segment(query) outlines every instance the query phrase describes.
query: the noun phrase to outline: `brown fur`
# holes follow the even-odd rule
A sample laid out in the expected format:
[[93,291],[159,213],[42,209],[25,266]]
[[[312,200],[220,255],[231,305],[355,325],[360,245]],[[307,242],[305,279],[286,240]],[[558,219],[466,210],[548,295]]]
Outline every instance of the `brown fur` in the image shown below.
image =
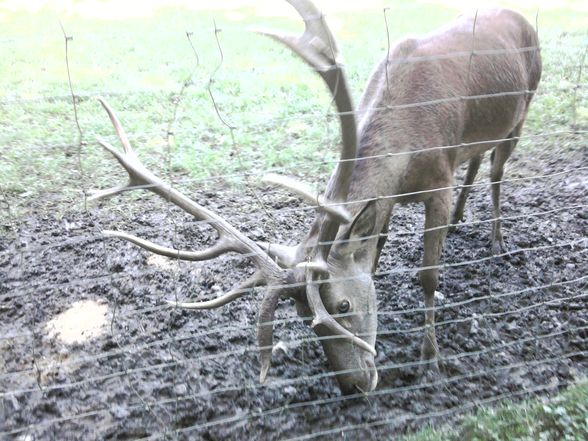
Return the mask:
[[[451,190],[437,190],[453,186],[455,170],[463,162],[472,161],[466,184],[472,182],[481,156],[486,150],[497,149],[493,162],[492,181],[501,180],[503,165],[517,141],[480,143],[519,135],[532,97],[540,81],[541,61],[536,33],[522,16],[510,10],[497,9],[479,12],[474,24],[474,16],[460,16],[455,23],[422,37],[406,39],[396,45],[388,58],[381,61],[370,78],[357,110],[359,146],[358,159],[354,167],[348,201],[359,201],[349,207],[351,212],[364,218],[363,222],[341,227],[338,236],[353,238],[386,231],[393,206],[397,203],[424,202],[426,209],[425,228],[446,227],[450,220]],[[334,245],[329,258],[330,280],[347,279],[353,274],[370,274],[376,266],[385,238],[377,236],[348,245]],[[375,329],[376,315],[373,310],[375,290],[368,282],[364,287],[352,280],[346,283],[330,283],[322,295],[325,305],[332,305],[329,311],[336,314],[335,306],[343,299],[351,299],[358,316],[357,322],[347,321],[345,327],[360,336]],[[421,270],[420,278],[425,294],[425,305],[430,308],[425,317],[426,327],[422,358],[435,366],[438,351],[434,331],[434,293],[438,283],[438,269]],[[438,266],[447,228],[425,232],[423,267]],[[336,369],[343,369],[358,365],[342,348],[344,340],[323,341],[328,358]],[[315,242],[319,226],[324,218],[321,214],[298,250],[297,261],[302,261]],[[492,240],[494,251],[503,246],[500,225],[497,220],[493,227]],[[494,216],[499,217],[499,184],[493,184]],[[454,220],[462,218],[467,189],[462,192]],[[339,378],[343,390],[354,391],[349,382],[358,378]],[[379,198],[372,209],[362,211],[366,200]],[[442,146],[459,146],[454,148],[434,149]],[[505,96],[482,96],[501,93]]]

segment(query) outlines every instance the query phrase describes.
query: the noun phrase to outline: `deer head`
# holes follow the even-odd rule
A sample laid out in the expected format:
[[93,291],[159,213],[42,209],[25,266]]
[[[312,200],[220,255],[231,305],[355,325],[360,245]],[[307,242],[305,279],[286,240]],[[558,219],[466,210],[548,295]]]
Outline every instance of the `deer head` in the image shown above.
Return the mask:
[[331,93],[340,118],[342,141],[340,160],[329,182],[324,195],[317,198],[308,187],[290,179],[274,175],[268,176],[265,180],[287,188],[318,207],[319,216],[306,240],[295,250],[282,246],[255,243],[224,219],[185,196],[149,171],[136,156],[120,122],[104,99],[99,99],[108,114],[123,147],[122,153],[99,137],[98,141],[126,170],[130,179],[128,184],[95,193],[90,199],[100,199],[140,187],[155,193],[181,208],[198,219],[209,223],[218,233],[218,241],[208,249],[197,251],[184,251],[161,246],[124,232],[104,231],[105,235],[126,240],[157,254],[189,261],[209,260],[229,252],[240,253],[250,258],[258,269],[254,275],[223,296],[211,301],[188,303],[168,302],[179,307],[194,309],[207,309],[220,307],[242,296],[256,286],[268,286],[259,311],[257,333],[261,362],[260,382],[264,382],[270,365],[274,314],[279,298],[294,298],[299,316],[312,318],[311,324],[318,335],[343,392],[370,391],[376,387],[377,373],[374,365],[376,328],[375,288],[370,276],[372,261],[360,252],[359,239],[372,231],[375,204],[367,204],[353,218],[345,205],[357,151],[357,127],[350,93],[335,41],[320,12],[309,0],[288,0],[305,21],[305,32],[300,36],[288,36],[271,32],[262,33],[284,44],[307,63],[322,77]]

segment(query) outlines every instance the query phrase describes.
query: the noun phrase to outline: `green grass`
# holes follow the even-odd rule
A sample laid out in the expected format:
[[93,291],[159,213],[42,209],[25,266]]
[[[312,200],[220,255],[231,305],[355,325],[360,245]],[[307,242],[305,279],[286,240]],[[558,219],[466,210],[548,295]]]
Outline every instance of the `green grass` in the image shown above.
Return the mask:
[[[161,10],[156,16],[119,21],[65,17],[46,9],[34,14],[5,11],[0,16],[0,44],[5,62],[0,64],[0,188],[16,214],[25,212],[31,200],[48,196],[59,199],[64,210],[81,206],[83,191],[112,185],[125,177],[94,141],[97,133],[116,143],[108,118],[92,96],[105,95],[116,110],[144,162],[158,172],[194,188],[239,183],[239,179],[206,179],[215,176],[280,168],[319,183],[330,173],[339,138],[336,119],[326,116],[330,110],[328,94],[317,75],[275,42],[247,31],[253,26],[300,31],[300,21],[273,17],[257,18],[251,9],[243,8],[236,11],[186,11],[178,9]],[[545,67],[540,95],[532,107],[526,133],[588,127],[588,87],[574,88],[577,84],[585,84],[588,73],[580,74],[581,60],[587,45],[588,11],[559,8],[548,10],[540,14],[540,33],[544,46]],[[383,11],[378,9],[351,13],[339,13],[330,17],[347,64],[352,87],[357,99],[374,64],[386,52],[387,42]],[[414,3],[393,5],[387,13],[391,42],[411,34],[427,32],[451,20],[459,10],[439,5]],[[80,140],[73,114],[65,61],[65,43],[59,23],[60,17],[67,34],[74,38],[69,42],[69,63],[82,133]],[[233,134],[218,117],[209,97],[208,83],[213,74],[211,87],[221,115],[234,129]],[[212,19],[221,30],[218,34],[224,59],[221,65]],[[197,51],[199,64],[184,32],[193,32],[191,39]],[[166,142],[169,125],[174,133],[173,142]],[[533,21],[535,10],[522,11]],[[179,98],[178,94],[185,82],[190,84]]]
[[479,411],[474,415],[466,417],[462,423],[456,426],[425,429],[402,439],[402,441],[500,441],[504,440],[513,441],[582,441],[588,439],[588,382],[584,381],[572,386],[548,400],[533,399],[521,403],[503,402],[498,408],[486,408]]

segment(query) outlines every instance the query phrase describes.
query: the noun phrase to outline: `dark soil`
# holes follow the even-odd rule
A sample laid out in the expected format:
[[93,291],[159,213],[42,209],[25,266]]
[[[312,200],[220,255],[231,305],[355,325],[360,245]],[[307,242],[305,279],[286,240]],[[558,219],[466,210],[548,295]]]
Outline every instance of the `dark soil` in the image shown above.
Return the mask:
[[[123,229],[164,244],[193,249],[215,239],[212,230],[150,196],[137,201],[127,195],[83,213],[73,211],[58,215],[46,199],[31,205],[31,215],[19,221],[15,234],[9,229],[0,242],[0,322],[1,386],[0,431],[9,439],[134,439],[142,437],[215,440],[286,439],[324,432],[323,439],[388,439],[431,423],[447,422],[487,400],[520,399],[530,393],[548,394],[588,373],[588,312],[586,259],[588,171],[582,170],[542,179],[523,180],[503,185],[503,216],[527,216],[504,222],[503,229],[511,255],[490,258],[490,223],[464,225],[447,238],[443,259],[444,263],[474,262],[444,269],[439,287],[437,336],[442,355],[441,376],[421,380],[417,366],[422,336],[422,295],[414,269],[420,265],[423,209],[417,205],[398,208],[383,255],[376,283],[379,299],[379,333],[377,345],[380,381],[375,393],[367,397],[342,397],[311,330],[298,319],[289,301],[281,302],[277,318],[290,320],[276,324],[274,341],[285,343],[285,350],[276,350],[267,384],[258,384],[259,363],[255,345],[255,319],[261,291],[214,311],[186,311],[166,306],[164,298],[203,298],[219,295],[252,270],[243,258],[229,256],[205,263],[173,262],[168,269],[148,264],[149,253],[123,241],[102,238],[101,229]],[[255,197],[248,192],[195,192],[196,196],[256,239],[291,243],[300,238],[314,216],[296,200],[263,188]],[[86,343],[67,346],[45,333],[45,323],[80,299],[104,299],[111,312],[109,326],[104,335]],[[563,152],[517,152],[507,167],[506,179],[558,172],[588,165],[581,150]],[[466,211],[466,221],[488,219],[492,212],[488,187],[473,190]],[[260,208],[259,197],[268,211]],[[431,379],[441,384],[426,385]]]

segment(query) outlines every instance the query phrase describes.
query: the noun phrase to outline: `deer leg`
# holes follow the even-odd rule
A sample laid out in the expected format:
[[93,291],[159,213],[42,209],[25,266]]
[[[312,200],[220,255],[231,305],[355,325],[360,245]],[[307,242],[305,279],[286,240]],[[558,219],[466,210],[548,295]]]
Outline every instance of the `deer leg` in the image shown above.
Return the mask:
[[[461,221],[463,221],[465,204],[475,178],[479,169],[483,156],[484,155],[479,155],[472,158],[469,163],[464,183],[455,205],[451,220],[451,224],[457,224]],[[451,226],[448,231],[452,232],[455,230],[455,226]]]
[[438,266],[444,241],[446,236],[452,198],[451,191],[439,192],[425,203],[426,212],[425,221],[424,246],[423,268],[420,272],[420,280],[425,296],[425,335],[421,350],[421,360],[428,363],[423,365],[423,369],[430,368],[438,370],[437,356],[438,350],[435,333],[434,293],[438,285],[439,271]]
[[[500,219],[501,213],[500,195],[501,187],[501,181],[503,177],[504,165],[514,149],[517,143],[518,139],[510,139],[499,144],[494,150],[491,155],[491,171],[493,214],[491,244],[493,254],[499,254],[506,250],[501,230],[501,223]],[[522,128],[522,122],[509,134],[508,138],[515,138],[519,136]]]

